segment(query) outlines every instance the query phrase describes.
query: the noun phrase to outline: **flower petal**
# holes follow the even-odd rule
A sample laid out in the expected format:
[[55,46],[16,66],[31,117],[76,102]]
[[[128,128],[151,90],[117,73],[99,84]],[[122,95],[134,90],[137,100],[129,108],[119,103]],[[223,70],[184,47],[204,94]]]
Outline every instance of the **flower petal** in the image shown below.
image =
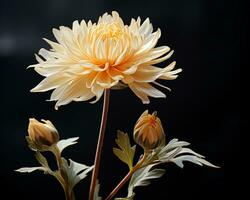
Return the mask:
[[92,104],[97,102],[101,97],[104,91],[104,88],[97,84],[94,84],[92,88],[91,87],[91,91],[95,94],[96,98],[94,101],[93,101],[89,103],[93,103]]
[[70,80],[70,77],[68,77],[62,74],[54,74],[56,75],[52,75],[46,78],[42,81],[35,87],[30,91],[33,92],[43,92],[48,91],[57,87],[63,84],[64,84]]
[[108,75],[114,80],[121,80],[124,76],[122,74],[122,72],[121,72],[114,67],[110,67],[107,71]]
[[154,81],[163,74],[164,69],[151,66],[147,66],[149,67],[145,67],[140,69],[140,68],[132,75],[133,79],[137,82],[152,82]]
[[145,39],[143,46],[134,54],[136,55],[144,53],[149,50],[153,48],[156,44],[159,38],[160,38],[161,32],[159,28],[157,31],[147,37],[146,40]]
[[131,90],[133,91],[136,96],[140,98],[143,104],[149,104],[150,102],[149,98],[148,97],[145,93],[138,89],[138,87],[134,86],[136,85],[132,83],[128,85]]
[[129,86],[135,93],[143,102],[144,103],[149,103],[149,99],[148,101],[144,101],[146,100],[144,96],[144,95],[149,96],[156,98],[164,98],[167,96],[159,90],[155,88],[149,84],[147,83],[142,83],[134,82],[130,84],[129,85]]
[[[85,81],[81,79],[77,79],[77,80],[72,81],[66,85],[68,86],[66,87],[65,87],[55,106],[56,110],[59,106],[64,105],[65,105],[69,103],[75,99],[82,95],[83,88],[84,82]],[[84,88],[86,92],[87,91],[90,89]]]
[[143,35],[147,36],[153,32],[153,27],[151,23],[150,22],[149,18],[147,18],[140,27],[139,30],[140,34]]

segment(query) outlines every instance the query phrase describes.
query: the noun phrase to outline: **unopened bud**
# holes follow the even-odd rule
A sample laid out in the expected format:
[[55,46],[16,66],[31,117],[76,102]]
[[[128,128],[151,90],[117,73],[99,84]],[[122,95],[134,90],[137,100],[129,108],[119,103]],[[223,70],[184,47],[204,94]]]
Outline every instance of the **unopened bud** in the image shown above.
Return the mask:
[[44,146],[42,145],[49,146],[50,146],[57,143],[59,140],[59,135],[56,129],[52,123],[48,120],[40,120],[43,122],[40,122],[34,118],[30,118],[29,121],[29,125],[28,130],[29,138],[35,145]]
[[163,128],[160,120],[157,116],[157,112],[153,112],[152,114],[148,114],[148,110],[146,110],[140,117],[137,121],[134,128],[134,138],[135,142],[139,144],[144,150],[151,150],[157,147],[164,142],[165,138],[165,136]]

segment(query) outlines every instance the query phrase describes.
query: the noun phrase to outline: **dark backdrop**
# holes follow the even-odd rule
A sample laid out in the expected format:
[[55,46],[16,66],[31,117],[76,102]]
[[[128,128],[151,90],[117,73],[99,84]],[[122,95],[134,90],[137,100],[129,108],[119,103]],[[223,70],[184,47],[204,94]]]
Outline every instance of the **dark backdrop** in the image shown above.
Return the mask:
[[[57,27],[61,25],[70,26],[75,19],[90,19],[96,21],[100,15],[107,11],[117,10],[127,24],[132,17],[150,18],[155,28],[159,27],[162,31],[162,36],[158,45],[169,45],[176,52],[171,60],[176,60],[178,66],[184,70],[178,79],[164,84],[172,88],[172,92],[167,94],[167,99],[153,99],[149,105],[143,105],[129,89],[111,92],[110,109],[109,113],[101,171],[101,194],[105,196],[124,175],[127,168],[112,155],[112,150],[117,128],[126,131],[131,135],[135,121],[146,108],[152,111],[157,110],[165,128],[168,139],[177,138],[191,142],[193,149],[207,156],[208,160],[220,166],[222,169],[203,168],[187,163],[183,170],[171,164],[165,167],[167,171],[166,175],[159,180],[154,181],[150,186],[136,189],[137,193],[136,199],[183,199],[198,199],[204,196],[216,199],[226,194],[231,194],[233,185],[231,180],[235,141],[240,137],[239,128],[239,72],[240,68],[239,57],[240,34],[239,29],[239,9],[236,1],[224,0],[213,1],[209,0],[152,0],[93,0],[85,1],[55,0],[31,1],[6,0],[0,2],[0,55],[2,73],[1,78],[1,124],[0,128],[1,136],[0,144],[1,166],[0,176],[2,195],[7,195],[6,199],[24,199],[28,200],[55,199],[63,199],[63,193],[58,183],[51,177],[45,176],[38,172],[31,174],[19,174],[12,171],[23,166],[35,166],[36,162],[31,152],[26,145],[25,136],[27,132],[28,118],[32,117],[50,119],[56,126],[60,132],[61,138],[80,136],[79,144],[67,149],[63,154],[76,161],[83,162],[89,165],[93,163],[101,113],[102,100],[93,105],[85,102],[73,103],[59,108],[59,112],[54,110],[54,103],[44,101],[49,98],[50,93],[32,94],[28,91],[43,78],[31,70],[26,70],[27,66],[36,62],[33,55],[42,47],[48,47],[42,39],[44,37],[54,40],[51,31],[53,27]],[[87,199],[89,178],[76,186],[77,199]],[[121,191],[125,194],[126,190]]]

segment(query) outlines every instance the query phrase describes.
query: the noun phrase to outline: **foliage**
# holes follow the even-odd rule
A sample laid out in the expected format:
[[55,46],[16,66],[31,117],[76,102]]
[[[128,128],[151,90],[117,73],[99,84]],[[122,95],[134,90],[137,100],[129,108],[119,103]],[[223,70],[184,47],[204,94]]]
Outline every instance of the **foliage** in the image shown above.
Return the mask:
[[113,151],[116,156],[123,162],[127,164],[130,170],[132,169],[133,165],[133,161],[135,153],[136,147],[135,145],[131,147],[130,141],[128,135],[128,134],[118,130],[117,135],[116,144],[117,144],[119,148],[113,148]]

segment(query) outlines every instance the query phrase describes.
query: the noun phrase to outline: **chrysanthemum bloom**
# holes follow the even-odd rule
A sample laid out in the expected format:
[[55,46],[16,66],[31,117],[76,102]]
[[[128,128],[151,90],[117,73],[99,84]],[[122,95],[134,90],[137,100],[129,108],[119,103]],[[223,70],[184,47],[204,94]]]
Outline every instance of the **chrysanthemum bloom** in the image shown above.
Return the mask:
[[30,118],[29,120],[29,124],[28,129],[29,139],[36,145],[41,146],[45,145],[46,146],[50,146],[57,143],[59,140],[59,135],[56,129],[52,123],[48,120],[42,120],[42,122],[40,122],[37,120],[33,118]]
[[57,42],[53,42],[49,40],[45,39],[50,45],[53,48],[49,50],[41,49],[36,57],[38,64],[32,65],[39,74],[46,77],[41,83],[31,90],[33,92],[43,92],[54,89],[50,99],[52,101],[57,101],[56,107],[67,104],[72,101],[86,101],[96,97],[95,102],[99,100],[105,90],[117,86],[122,83],[129,87],[144,103],[149,103],[149,96],[157,98],[165,97],[165,94],[152,86],[151,83],[164,87],[156,82],[156,79],[171,80],[177,78],[177,73],[181,72],[181,69],[173,70],[175,66],[175,61],[164,68],[155,67],[155,65],[168,59],[173,53],[168,46],[155,47],[161,34],[160,28],[154,32],[152,25],[147,18],[142,24],[140,19],[132,19],[130,25],[125,25],[117,12],[112,12],[112,16],[106,13],[99,19],[98,23],[92,23],[90,20],[87,24],[83,19],[80,23],[74,20],[72,29],[62,26],[58,29],[53,29],[54,36],[56,37]]
[[148,110],[145,110],[138,120],[135,125],[134,130],[134,139],[140,146],[144,148],[144,150],[150,150],[155,148],[164,143],[165,139],[165,136],[163,128],[160,120],[157,116],[157,112],[154,112],[151,114],[148,113]]

